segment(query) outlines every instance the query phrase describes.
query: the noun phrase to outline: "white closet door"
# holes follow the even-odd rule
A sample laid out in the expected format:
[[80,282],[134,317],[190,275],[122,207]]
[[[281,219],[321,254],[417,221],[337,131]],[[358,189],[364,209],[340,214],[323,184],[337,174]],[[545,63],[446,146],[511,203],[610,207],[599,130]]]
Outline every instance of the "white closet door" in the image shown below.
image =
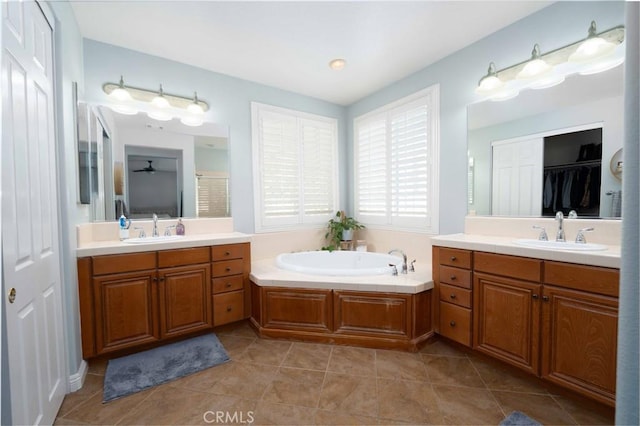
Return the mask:
[[2,110],[2,238],[3,288],[7,334],[12,424],[52,424],[66,392],[65,353],[62,321],[56,161],[54,129],[53,50],[53,31],[38,4],[33,1],[17,2],[2,2],[2,70],[1,74]]
[[492,214],[508,216],[540,216],[542,211],[543,159],[543,138],[538,138],[522,140],[493,142],[492,147]]

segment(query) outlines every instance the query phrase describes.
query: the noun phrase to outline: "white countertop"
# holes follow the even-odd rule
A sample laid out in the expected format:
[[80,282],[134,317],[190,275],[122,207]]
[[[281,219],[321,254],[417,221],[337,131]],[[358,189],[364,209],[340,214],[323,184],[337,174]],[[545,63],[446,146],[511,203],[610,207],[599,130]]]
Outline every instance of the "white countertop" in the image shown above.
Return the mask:
[[153,237],[149,237],[149,243],[139,243],[133,244],[124,242],[117,240],[91,242],[83,244],[76,249],[76,258],[100,255],[117,254],[140,252],[164,250],[227,244],[250,242],[250,235],[238,232],[231,232],[229,233],[216,233],[188,235],[180,239],[161,242],[153,242]]
[[437,246],[464,249],[494,253],[526,257],[603,267],[620,268],[620,246],[607,245],[607,250],[601,251],[576,251],[529,247],[521,245],[515,243],[516,238],[508,237],[499,237],[461,233],[432,237],[432,245]]
[[275,258],[252,262],[251,281],[260,286],[270,286],[300,288],[327,289],[384,292],[415,294],[433,288],[431,265],[415,264],[416,272],[411,272],[395,276],[389,275],[343,276],[324,276],[299,273],[278,268],[275,263]]

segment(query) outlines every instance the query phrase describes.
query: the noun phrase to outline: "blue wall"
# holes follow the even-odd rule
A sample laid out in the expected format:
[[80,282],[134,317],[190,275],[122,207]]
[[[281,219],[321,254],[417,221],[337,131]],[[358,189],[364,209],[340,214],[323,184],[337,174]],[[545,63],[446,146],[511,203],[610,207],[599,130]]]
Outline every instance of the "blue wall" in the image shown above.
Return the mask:
[[[406,78],[395,83],[349,106],[347,111],[348,153],[348,164],[353,164],[353,119],[388,103],[434,84],[440,84],[440,204],[439,208],[440,224],[440,234],[462,232],[467,209],[466,190],[467,142],[467,105],[480,100],[474,90],[480,78],[486,73],[489,64],[492,60],[499,69],[521,62],[529,58],[533,44],[538,43],[544,52],[572,43],[586,37],[590,21],[595,20],[600,31],[624,24],[624,2],[558,2],[479,41]],[[353,175],[349,174],[348,188],[353,186]],[[353,200],[349,197],[349,209],[353,210]],[[425,39],[424,43],[437,42]]]
[[346,141],[345,108],[331,103],[221,74],[184,64],[99,42],[84,39],[85,99],[90,103],[106,103],[107,99],[102,90],[102,85],[107,82],[116,82],[122,74],[127,85],[151,89],[156,89],[161,82],[166,92],[189,96],[196,90],[199,97],[209,103],[210,108],[205,117],[207,121],[228,125],[230,130],[229,148],[232,213],[236,230],[250,233],[254,232],[252,159],[251,152],[251,102],[254,101],[335,118],[338,122],[340,171],[341,205],[345,205],[347,197],[346,184]]

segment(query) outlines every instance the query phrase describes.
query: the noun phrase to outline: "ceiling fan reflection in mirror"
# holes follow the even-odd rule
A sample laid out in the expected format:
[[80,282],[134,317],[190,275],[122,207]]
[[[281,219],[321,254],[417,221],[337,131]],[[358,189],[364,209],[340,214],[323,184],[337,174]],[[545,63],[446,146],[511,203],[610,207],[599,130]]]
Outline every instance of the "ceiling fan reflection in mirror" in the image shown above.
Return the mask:
[[149,162],[148,166],[141,169],[134,170],[134,172],[144,172],[152,174],[157,170],[152,166],[152,160],[147,160],[148,164]]

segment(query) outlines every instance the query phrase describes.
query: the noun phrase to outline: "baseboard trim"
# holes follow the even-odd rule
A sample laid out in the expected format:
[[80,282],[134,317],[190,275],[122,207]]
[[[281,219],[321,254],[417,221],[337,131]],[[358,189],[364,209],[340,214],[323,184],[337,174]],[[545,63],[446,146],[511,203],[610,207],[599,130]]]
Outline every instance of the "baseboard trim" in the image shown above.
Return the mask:
[[77,372],[69,376],[68,383],[68,393],[71,393],[77,391],[82,388],[88,371],[88,365],[86,361],[82,360]]

